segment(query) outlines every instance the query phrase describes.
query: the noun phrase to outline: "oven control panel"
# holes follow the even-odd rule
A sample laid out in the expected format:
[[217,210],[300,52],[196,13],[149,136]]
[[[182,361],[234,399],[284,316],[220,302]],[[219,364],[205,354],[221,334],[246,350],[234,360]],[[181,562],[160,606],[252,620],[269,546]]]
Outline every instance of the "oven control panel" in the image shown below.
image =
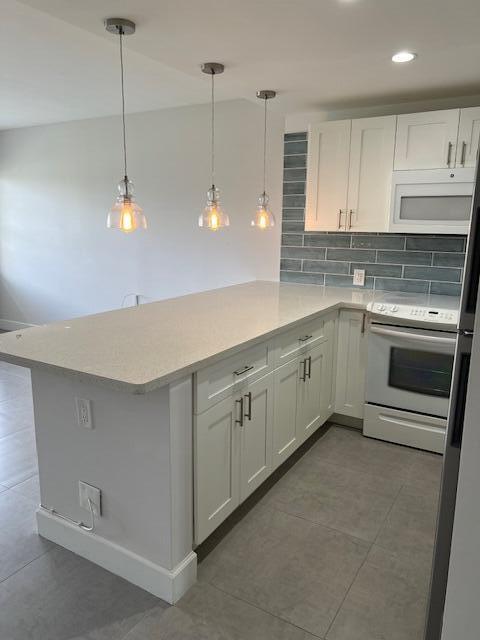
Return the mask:
[[367,310],[376,314],[400,318],[404,320],[412,320],[429,323],[447,324],[456,326],[458,322],[458,310],[443,309],[396,304],[388,303],[376,302],[367,304]]

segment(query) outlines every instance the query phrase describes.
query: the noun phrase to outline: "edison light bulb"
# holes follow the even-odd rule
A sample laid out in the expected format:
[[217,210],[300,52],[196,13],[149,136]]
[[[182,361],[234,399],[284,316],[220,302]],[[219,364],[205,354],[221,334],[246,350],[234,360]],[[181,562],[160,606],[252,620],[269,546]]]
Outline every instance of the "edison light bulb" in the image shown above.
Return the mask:
[[269,209],[268,204],[269,200],[269,196],[264,192],[259,198],[257,208],[254,217],[251,221],[251,225],[260,229],[265,229],[273,227],[275,224],[275,218],[273,214]]
[[215,231],[223,227],[229,226],[229,219],[227,214],[222,209],[219,200],[219,191],[213,186],[207,193],[207,205],[199,217],[198,223],[200,228],[206,228]]
[[139,229],[147,229],[146,219],[142,210],[136,202],[133,196],[134,188],[132,183],[126,176],[118,185],[119,194],[108,216],[107,223],[107,227],[121,230],[125,233],[129,233]]

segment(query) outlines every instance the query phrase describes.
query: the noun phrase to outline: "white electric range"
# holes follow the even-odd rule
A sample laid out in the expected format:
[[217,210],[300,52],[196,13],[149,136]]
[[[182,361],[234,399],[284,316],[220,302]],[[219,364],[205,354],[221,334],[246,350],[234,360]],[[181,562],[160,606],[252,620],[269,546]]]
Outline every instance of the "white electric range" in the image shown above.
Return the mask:
[[400,298],[396,303],[394,299],[370,303],[367,307],[369,314],[368,354],[364,424],[364,435],[418,448],[439,452],[443,452],[445,439],[446,420],[448,413],[454,354],[457,336],[458,310],[454,298],[447,308],[428,305],[420,306]]

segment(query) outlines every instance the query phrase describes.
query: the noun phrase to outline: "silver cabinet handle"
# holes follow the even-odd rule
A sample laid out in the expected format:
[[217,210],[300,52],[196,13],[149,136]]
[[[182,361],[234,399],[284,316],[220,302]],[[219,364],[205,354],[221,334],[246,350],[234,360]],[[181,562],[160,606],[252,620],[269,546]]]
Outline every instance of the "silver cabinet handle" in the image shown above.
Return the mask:
[[240,417],[235,419],[235,423],[240,425],[240,427],[244,427],[244,400],[243,395],[240,399],[235,401],[236,403],[240,405],[240,409],[239,414]]
[[310,380],[311,376],[311,372],[312,360],[311,356],[308,356],[307,360],[306,358],[306,362],[308,362],[308,370],[306,371],[306,375]]
[[467,147],[467,143],[464,141],[463,140],[462,147],[461,160],[460,162],[463,167],[465,166],[466,154]]
[[252,394],[253,393],[249,392],[244,396],[246,399],[248,404],[247,405],[247,409],[244,415],[250,422],[252,418]]
[[447,167],[450,167],[451,161],[451,156],[453,147],[453,143],[451,142],[448,143],[447,160]]
[[234,375],[239,376],[244,374],[245,373],[254,369],[254,366],[249,366],[247,365],[241,369],[233,371]]
[[349,216],[348,229],[349,231],[352,227],[352,219],[353,211],[351,208],[349,211]]
[[298,338],[300,339],[297,339],[301,342],[305,342],[309,340],[314,336],[312,335],[307,335]]
[[364,334],[366,329],[366,313],[363,313],[362,318],[362,320],[361,333]]
[[339,231],[341,228],[341,224],[342,216],[343,214],[342,209],[339,209],[338,226]]
[[304,383],[306,380],[307,365],[306,364],[307,360],[305,359],[301,361],[300,366],[303,367],[302,374],[301,372],[300,378]]

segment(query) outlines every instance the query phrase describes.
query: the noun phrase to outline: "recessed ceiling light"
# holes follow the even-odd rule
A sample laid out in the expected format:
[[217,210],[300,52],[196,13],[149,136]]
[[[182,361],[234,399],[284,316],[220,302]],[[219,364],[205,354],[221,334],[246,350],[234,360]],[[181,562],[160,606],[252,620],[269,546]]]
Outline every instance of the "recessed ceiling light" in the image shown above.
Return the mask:
[[400,51],[392,56],[392,61],[396,63],[403,63],[412,61],[418,56],[416,55],[418,54],[407,51]]

